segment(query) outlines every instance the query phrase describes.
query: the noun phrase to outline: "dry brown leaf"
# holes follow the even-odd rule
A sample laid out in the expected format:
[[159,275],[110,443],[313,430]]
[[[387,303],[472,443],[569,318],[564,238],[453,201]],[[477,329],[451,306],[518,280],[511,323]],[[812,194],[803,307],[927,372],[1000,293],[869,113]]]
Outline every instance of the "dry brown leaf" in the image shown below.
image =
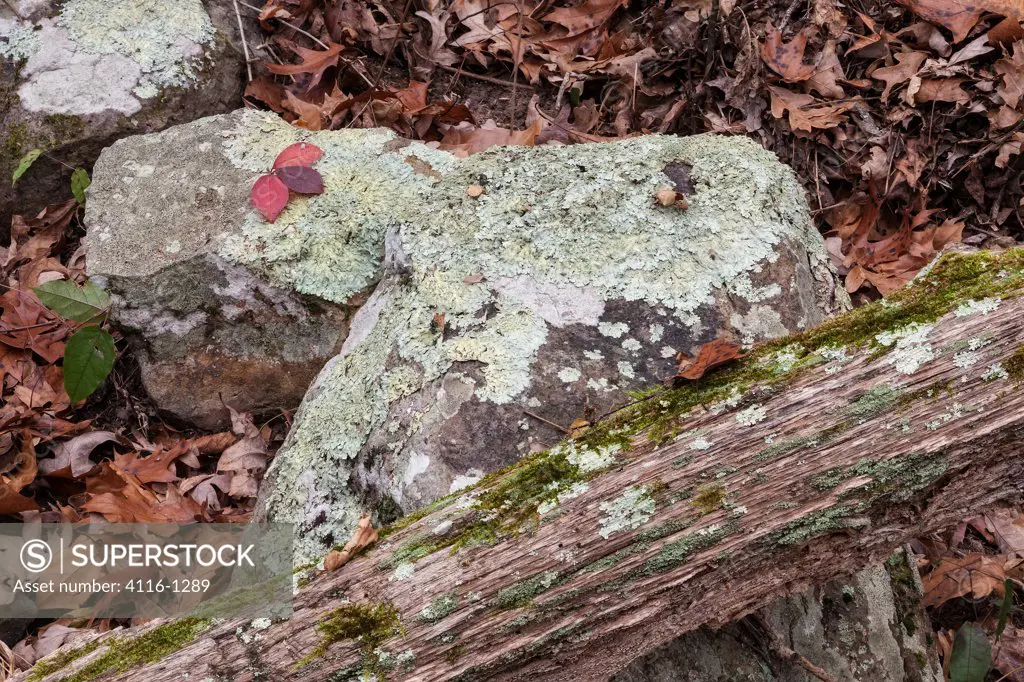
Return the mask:
[[961,42],[978,22],[984,13],[989,12],[1015,19],[1024,18],[1024,4],[1019,0],[896,0],[900,4],[907,7],[926,20],[944,27],[954,33],[954,42]]
[[761,47],[761,56],[766,65],[782,77],[786,82],[797,83],[805,81],[815,74],[816,67],[803,61],[808,39],[810,34],[807,30],[797,33],[791,41],[787,43],[783,41],[781,32],[769,23],[766,28],[766,37],[765,42]]
[[740,346],[728,340],[719,338],[703,345],[695,358],[684,357],[680,360],[677,377],[689,380],[698,380],[709,370],[738,358],[742,355]]
[[802,93],[797,93],[775,86],[768,86],[771,93],[771,108],[773,116],[780,119],[788,110],[788,120],[792,129],[810,132],[815,129],[828,129],[836,127],[845,120],[844,114],[855,105],[852,101],[834,105],[816,105],[816,100],[810,95]]
[[326,571],[335,571],[346,563],[363,549],[374,543],[378,538],[377,530],[373,528],[369,515],[364,514],[360,519],[356,530],[342,550],[331,550],[324,559],[324,566]]
[[1015,510],[1004,508],[991,511],[985,515],[987,525],[992,529],[996,542],[1003,553],[1010,555],[1016,555],[1024,557],[1024,516]]
[[260,473],[266,468],[267,458],[267,444],[263,436],[253,422],[250,415],[246,413],[239,413],[228,405],[231,415],[233,432],[241,437],[238,442],[225,449],[218,461],[216,468],[217,472],[227,472],[232,475],[229,496],[237,498],[251,498],[257,495]]
[[962,557],[944,557],[937,566],[923,578],[924,592],[923,606],[928,607],[939,606],[951,600],[970,595],[978,599],[994,594],[1001,597],[1006,576],[1004,566],[1005,557],[994,557],[978,553],[973,553]]
[[566,36],[576,36],[601,26],[608,21],[618,8],[627,4],[629,0],[585,0],[576,6],[555,8],[543,16],[543,20],[556,23],[566,28],[568,32]]
[[306,48],[293,44],[292,49],[300,57],[301,62],[297,64],[283,64],[267,63],[266,68],[272,73],[279,75],[289,75],[310,74],[310,79],[304,88],[307,92],[316,86],[320,81],[325,71],[329,68],[337,65],[344,47],[343,45],[328,42],[328,50],[315,50]]
[[90,461],[90,455],[93,450],[100,445],[109,442],[122,442],[118,435],[110,431],[93,431],[76,436],[70,440],[58,444],[54,449],[54,457],[40,460],[39,467],[41,475],[65,478],[78,478],[84,476],[94,469],[96,464]]
[[913,51],[896,54],[897,65],[875,69],[871,74],[872,78],[884,81],[886,85],[882,94],[882,100],[886,101],[894,87],[911,80],[918,72],[927,59],[927,55],[922,52]]
[[993,665],[1004,677],[999,678],[1001,682],[1024,682],[1024,629],[1018,629],[1011,622],[1005,628],[993,652]]

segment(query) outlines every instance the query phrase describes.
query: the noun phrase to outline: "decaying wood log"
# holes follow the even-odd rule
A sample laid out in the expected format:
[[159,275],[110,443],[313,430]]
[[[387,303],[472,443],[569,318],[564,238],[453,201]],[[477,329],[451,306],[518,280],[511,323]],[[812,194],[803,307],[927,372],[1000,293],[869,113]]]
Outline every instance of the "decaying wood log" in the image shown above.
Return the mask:
[[1018,382],[1024,379],[1024,249],[1005,253],[948,256],[911,287],[882,303],[866,306],[800,335],[758,346],[743,358],[691,385],[656,391],[558,447],[532,457],[385,530],[376,546],[334,573],[315,573],[296,595],[294,618],[280,622],[176,622],[152,627],[135,641],[122,634],[117,644],[87,647],[37,669],[33,680],[327,680],[358,679],[367,673],[394,680],[604,680],[633,659],[700,625],[721,626],[782,595],[880,561],[909,538],[942,528],[998,501],[1017,499],[1024,487],[1024,395]]

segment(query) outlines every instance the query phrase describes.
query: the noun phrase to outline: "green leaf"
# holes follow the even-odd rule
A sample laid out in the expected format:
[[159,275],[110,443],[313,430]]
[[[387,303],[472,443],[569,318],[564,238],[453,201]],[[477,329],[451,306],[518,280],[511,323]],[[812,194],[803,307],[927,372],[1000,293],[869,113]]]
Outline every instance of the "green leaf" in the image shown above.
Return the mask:
[[86,202],[86,196],[85,192],[91,183],[91,180],[86,170],[82,168],[76,168],[73,173],[70,180],[72,193],[75,198],[82,207]]
[[64,374],[64,386],[73,404],[91,395],[107,377],[113,368],[116,352],[113,338],[110,333],[99,327],[90,326],[81,329],[71,336],[66,345],[63,364]]
[[80,288],[73,283],[65,280],[58,280],[45,283],[33,289],[38,298],[49,308],[64,318],[80,322],[85,322],[96,319],[110,306],[110,297],[105,291],[91,282],[86,282],[85,286]]
[[1011,578],[1004,579],[1004,596],[999,610],[997,627],[995,633],[995,639],[998,641],[1006,626],[1013,605],[1014,589],[1014,582]]
[[949,668],[950,682],[984,682],[987,673],[991,666],[991,647],[987,636],[983,630],[973,623],[965,623],[958,631],[954,641]]
[[13,174],[12,179],[12,188],[24,174],[42,154],[44,150],[36,148],[30,151],[23,156]]

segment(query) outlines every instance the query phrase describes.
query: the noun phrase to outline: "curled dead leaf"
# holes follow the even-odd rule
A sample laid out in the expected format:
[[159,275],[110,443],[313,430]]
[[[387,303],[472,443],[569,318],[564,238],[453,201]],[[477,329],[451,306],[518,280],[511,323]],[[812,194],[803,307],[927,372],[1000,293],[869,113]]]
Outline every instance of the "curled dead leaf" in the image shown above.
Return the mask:
[[335,571],[349,561],[362,550],[378,540],[378,532],[373,527],[369,515],[365,514],[359,520],[357,528],[342,550],[333,550],[326,555],[324,562],[325,571]]
[[655,193],[655,200],[661,207],[674,207],[683,210],[687,209],[689,205],[685,195],[666,185],[662,185]]
[[485,193],[485,189],[480,185],[474,184],[467,187],[466,192],[467,195],[472,198],[476,198],[479,197]]
[[704,344],[700,349],[696,358],[683,357],[680,362],[677,378],[692,380],[698,380],[709,370],[738,358],[742,355],[740,346],[725,339],[720,338]]

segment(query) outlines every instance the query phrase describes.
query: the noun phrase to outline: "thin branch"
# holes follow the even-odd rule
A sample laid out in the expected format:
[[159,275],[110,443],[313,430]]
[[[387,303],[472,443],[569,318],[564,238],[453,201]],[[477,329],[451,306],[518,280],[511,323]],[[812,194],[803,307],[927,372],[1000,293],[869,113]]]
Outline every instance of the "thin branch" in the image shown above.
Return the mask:
[[238,0],[233,0],[233,4],[235,12],[243,48],[249,82],[253,80],[253,74],[251,66],[251,58],[247,42],[245,31]]
[[476,73],[434,62],[436,66],[441,69],[455,74],[459,76],[464,75],[471,78],[496,85],[521,89],[534,90],[533,86],[526,84],[522,84]]
[[527,410],[523,410],[524,414],[529,416],[558,430],[567,435],[571,432],[564,427],[559,425],[544,418]]

